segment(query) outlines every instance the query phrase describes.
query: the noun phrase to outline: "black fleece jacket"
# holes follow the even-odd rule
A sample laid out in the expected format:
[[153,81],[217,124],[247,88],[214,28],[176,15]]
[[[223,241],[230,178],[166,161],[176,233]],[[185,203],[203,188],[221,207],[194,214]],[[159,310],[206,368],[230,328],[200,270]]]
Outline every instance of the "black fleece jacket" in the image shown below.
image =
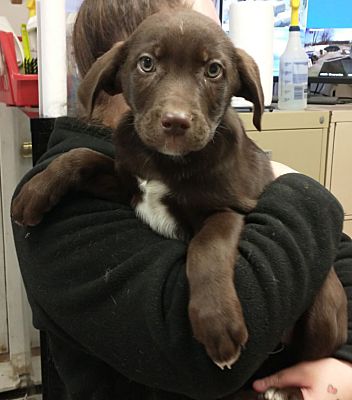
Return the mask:
[[[283,330],[292,325],[309,305],[335,259],[335,267],[352,302],[352,247],[349,238],[341,236],[343,212],[335,198],[317,182],[301,174],[289,174],[281,177],[267,187],[254,211],[248,215],[240,244],[235,283],[243,308],[249,332],[249,340],[245,350],[231,370],[222,371],[210,361],[203,348],[192,336],[187,314],[188,288],[185,271],[186,243],[160,237],[135,217],[131,207],[91,197],[83,193],[70,193],[47,215],[39,226],[28,229],[14,225],[13,230],[21,269],[33,313],[34,325],[48,333],[54,358],[59,374],[65,383],[67,399],[146,399],[148,390],[143,385],[159,390],[181,394],[173,398],[214,399],[235,392],[255,375],[268,373],[290,362],[289,353],[272,354],[279,344]],[[114,157],[110,130],[86,125],[70,118],[60,118],[57,122],[46,154],[20,185],[46,166],[56,156],[75,147],[88,147]],[[338,357],[352,361],[351,332],[348,344],[338,351]],[[166,392],[160,396],[151,398],[167,399]]]

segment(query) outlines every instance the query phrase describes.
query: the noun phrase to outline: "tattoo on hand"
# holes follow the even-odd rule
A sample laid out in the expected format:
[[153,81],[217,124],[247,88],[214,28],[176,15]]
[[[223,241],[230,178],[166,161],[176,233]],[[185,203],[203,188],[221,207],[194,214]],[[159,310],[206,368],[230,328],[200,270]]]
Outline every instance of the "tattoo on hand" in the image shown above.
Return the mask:
[[336,387],[335,387],[331,384],[329,384],[327,388],[327,393],[331,394],[336,395],[338,391]]

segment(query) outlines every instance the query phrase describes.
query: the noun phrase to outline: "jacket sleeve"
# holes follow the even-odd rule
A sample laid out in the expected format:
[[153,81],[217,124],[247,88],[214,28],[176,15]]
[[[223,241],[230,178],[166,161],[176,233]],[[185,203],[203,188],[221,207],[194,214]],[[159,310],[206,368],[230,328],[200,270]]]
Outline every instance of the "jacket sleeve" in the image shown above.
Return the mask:
[[27,229],[14,225],[13,230],[20,264],[36,327],[50,332],[85,352],[101,360],[123,375],[136,382],[203,400],[219,398],[235,391],[247,381],[278,344],[284,329],[291,326],[309,305],[335,259],[340,239],[343,214],[341,207],[332,195],[314,180],[299,174],[289,174],[281,177],[267,187],[254,211],[248,215],[239,247],[240,255],[237,262],[235,284],[242,303],[249,332],[249,343],[232,370],[222,371],[210,361],[203,348],[192,336],[187,314],[188,288],[185,270],[186,246],[183,242],[161,238],[136,218],[133,211],[128,207],[79,194],[70,194],[53,210],[48,214],[39,226]]

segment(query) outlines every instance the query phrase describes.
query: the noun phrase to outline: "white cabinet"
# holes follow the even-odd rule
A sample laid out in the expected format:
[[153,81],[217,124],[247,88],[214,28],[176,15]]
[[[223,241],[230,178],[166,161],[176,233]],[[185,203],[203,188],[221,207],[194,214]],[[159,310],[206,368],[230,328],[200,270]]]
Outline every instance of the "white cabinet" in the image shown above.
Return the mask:
[[287,165],[294,169],[311,177],[324,184],[326,159],[326,150],[330,115],[328,111],[320,110],[314,111],[283,111],[265,112],[262,121],[262,131],[258,132],[252,124],[252,113],[242,113],[240,116],[243,122],[248,135],[252,139],[263,149],[269,152],[272,159]]
[[352,238],[352,219],[347,219],[346,217],[344,224],[344,232]]
[[[4,243],[4,237],[2,228],[0,231],[0,357],[3,355],[8,353],[8,327],[7,318],[6,295],[5,269]],[[3,226],[3,221],[2,210],[0,207],[0,227]],[[1,195],[1,191],[0,193],[0,200],[2,204]],[[1,186],[1,176],[0,178],[0,188]]]
[[31,158],[23,158],[20,154],[23,143],[31,140],[29,120],[22,111],[15,108],[9,108],[0,103],[0,176],[1,182],[0,233],[1,237],[0,244],[0,392],[11,390],[21,386],[21,379],[29,379],[35,383],[40,383],[39,337],[37,332],[31,327],[31,315],[20,274],[13,238],[10,217],[10,207],[11,197],[16,186],[23,175],[31,168],[32,162]]
[[344,231],[352,237],[352,180],[351,176],[352,170],[352,106],[320,106],[311,107],[304,111],[283,111],[267,112],[263,115],[262,128],[261,132],[256,131],[252,123],[252,114],[244,113],[240,115],[249,136],[263,149],[270,152],[273,160],[286,164],[298,171],[310,176],[324,184],[338,199],[344,208],[345,216]]
[[331,109],[331,119],[329,132],[328,151],[326,175],[326,186],[338,199],[341,203],[344,209],[345,215],[344,231],[352,237],[352,180],[351,176],[352,168],[352,107],[343,106]]

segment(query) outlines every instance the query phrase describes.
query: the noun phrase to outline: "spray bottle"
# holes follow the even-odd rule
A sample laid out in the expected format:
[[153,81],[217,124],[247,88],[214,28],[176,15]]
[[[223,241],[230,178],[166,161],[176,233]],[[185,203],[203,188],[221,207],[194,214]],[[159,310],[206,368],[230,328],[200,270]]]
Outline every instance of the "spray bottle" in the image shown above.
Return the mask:
[[299,22],[299,12],[300,0],[291,0],[291,7],[292,11],[291,16],[291,24],[289,30],[289,39],[285,50],[280,59],[279,85],[278,98],[278,108],[284,110],[300,110],[305,109],[307,105],[308,83],[308,59],[301,42]]
[[35,59],[37,56],[37,26],[36,5],[36,0],[27,0],[26,4],[29,11],[29,19],[27,23],[27,29],[29,37],[30,49],[33,58]]

